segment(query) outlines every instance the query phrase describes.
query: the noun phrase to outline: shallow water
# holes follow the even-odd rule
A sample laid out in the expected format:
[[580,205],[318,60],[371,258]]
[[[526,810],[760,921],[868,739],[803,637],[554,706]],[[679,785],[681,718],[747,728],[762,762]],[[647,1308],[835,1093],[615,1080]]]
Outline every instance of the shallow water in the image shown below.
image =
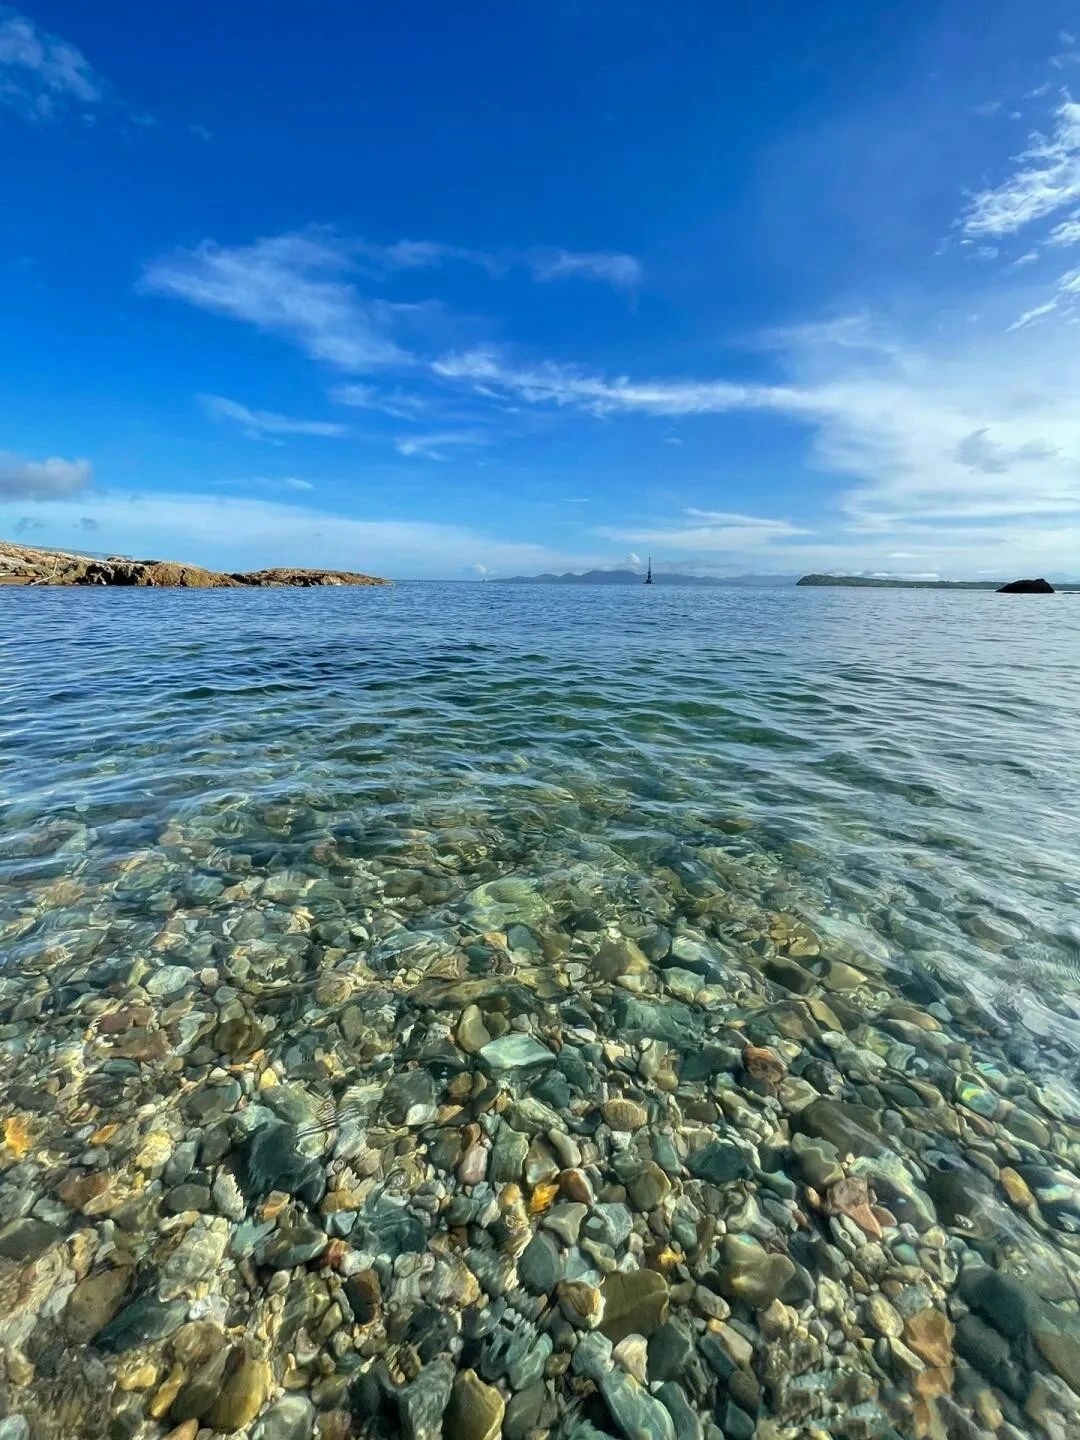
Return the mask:
[[[0,1112],[11,1128],[0,1158],[0,1224],[36,1218],[56,1232],[9,1263],[58,1266],[35,1311],[6,1337],[31,1368],[21,1383],[34,1435],[58,1432],[56,1389],[34,1355],[64,1330],[72,1277],[125,1270],[126,1296],[157,1292],[172,1246],[203,1232],[214,1264],[179,1291],[193,1318],[223,1324],[234,1340],[229,1373],[265,1363],[270,1377],[247,1426],[280,1394],[291,1352],[262,1314],[278,1292],[258,1288],[274,1267],[244,1232],[265,1196],[174,1211],[170,1188],[210,1186],[280,1090],[277,1109],[339,1187],[350,1086],[425,1067],[446,1081],[423,1045],[452,1044],[461,1011],[475,997],[496,1041],[495,1011],[556,1050],[576,1029],[603,1096],[642,1097],[651,1115],[631,1151],[695,1111],[694,1088],[673,1061],[666,1091],[637,1052],[680,1045],[654,1032],[623,1057],[602,1049],[613,996],[645,996],[714,1035],[773,1047],[794,1080],[815,1062],[832,1067],[817,1091],[865,1104],[867,1088],[946,1063],[963,1082],[988,1086],[971,1110],[948,1094],[947,1144],[983,1173],[1058,1165],[1067,1192],[1080,1160],[1080,598],[902,591],[561,589],[488,585],[301,592],[0,591],[0,1059]],[[392,1178],[398,1199],[434,1194],[437,1210],[473,1184],[433,1163],[436,1125],[472,1124],[462,1143],[491,1149],[502,1110],[529,1095],[528,1077],[493,1067],[504,1098],[449,1118],[459,1097],[438,1090],[419,1125],[379,1115],[365,1128],[357,1194]],[[359,1433],[397,1423],[408,1323],[362,1329],[310,1362],[309,1384],[286,1387]],[[978,1258],[1028,1279],[1041,1266],[1076,1271],[1080,1197],[1041,1200],[1035,1179],[994,1230],[1026,1230],[1013,1251],[978,1249]],[[175,1114],[178,1098],[224,1082],[236,1078],[228,1136],[187,1167],[138,1161],[151,1133],[182,1146],[206,1117]],[[901,1436],[947,1425],[902,1364],[866,1347],[876,1391],[823,1405],[877,1405]],[[742,1077],[696,1081],[701,1097],[744,1090],[756,1120],[723,1106],[732,1135],[782,1152],[800,1110]],[[626,1433],[618,1398],[547,1371],[559,1432],[588,1423]],[[387,1311],[428,1303],[426,1273],[391,1302],[402,1261],[381,1254],[359,1214],[324,1233],[379,1270]],[[157,1396],[175,1359],[168,1337],[152,1384],[113,1391],[106,1412],[161,1435],[178,1413]],[[583,1164],[594,1190],[619,1186],[623,1140],[596,1126],[579,1085],[565,1118],[589,1137]],[[962,1322],[962,1235],[979,1221],[939,1209],[938,1310]],[[604,1256],[626,1271],[652,1262],[649,1239],[700,1181],[676,1172],[663,1203]],[[421,1350],[421,1361],[475,1365],[503,1401],[517,1392],[462,1322],[461,1332]],[[975,1361],[958,1352],[934,1383],[990,1434],[996,1415],[973,1409]],[[619,936],[639,941],[649,971],[596,976],[590,959]],[[740,1424],[709,1376],[685,1385],[693,1409],[735,1434]],[[1022,1394],[1007,1397],[1001,1423],[1028,1434],[1031,1378],[1049,1370],[1027,1343]],[[991,1138],[1014,1102],[1037,1117],[1018,1159]],[[804,1423],[758,1368],[759,1423]],[[382,1399],[365,1412],[355,1389],[373,1354],[391,1357]],[[941,1056],[920,1056],[903,1005],[932,1009]],[[567,1245],[563,1280],[597,1281],[605,1265]],[[714,1260],[670,1262],[669,1283],[700,1287]],[[259,1025],[247,1051],[213,1039],[227,1020]],[[725,1182],[704,1198],[733,1236],[734,1190]],[[556,1305],[521,1322],[554,1329],[556,1361],[569,1323]],[[97,1205],[71,1184],[104,1173],[117,1194]],[[135,1004],[141,1011],[106,1045],[100,1018]],[[110,1393],[117,1362],[107,1343],[89,1388]],[[1073,1317],[1076,1291],[1052,1281],[1038,1295]],[[776,1251],[786,1223],[771,1212],[751,1232]],[[854,965],[865,988],[841,992],[828,967]],[[885,1214],[886,1239],[913,1250],[901,1216]],[[87,1434],[106,1422],[87,1399],[75,1406]],[[1053,1393],[1043,1411],[1070,1425],[1069,1399]],[[296,1224],[327,1216],[293,1192]],[[782,1296],[794,1311],[823,1302],[795,1288]],[[724,1323],[686,1299],[688,1325]],[[796,1024],[810,993],[832,1008]],[[455,1227],[433,1221],[429,1257]],[[711,1100],[693,1123],[718,1130]],[[326,1284],[356,1263],[335,1255]],[[898,1152],[934,1164],[903,1136]],[[919,1130],[894,1094],[891,1113]],[[651,1411],[645,1430],[671,1440]]]

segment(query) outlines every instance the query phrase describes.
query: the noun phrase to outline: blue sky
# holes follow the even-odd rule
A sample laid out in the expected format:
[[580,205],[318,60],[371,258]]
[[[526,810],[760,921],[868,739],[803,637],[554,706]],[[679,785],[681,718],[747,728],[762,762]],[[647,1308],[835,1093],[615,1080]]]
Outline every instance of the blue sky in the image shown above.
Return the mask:
[[627,563],[628,555],[704,572],[840,570],[958,576],[1080,572],[1080,100],[1080,4],[769,1],[753,7],[591,0],[381,7],[332,0],[168,6],[50,1],[0,12],[0,535],[39,544],[174,557],[230,567],[288,562],[450,578]]

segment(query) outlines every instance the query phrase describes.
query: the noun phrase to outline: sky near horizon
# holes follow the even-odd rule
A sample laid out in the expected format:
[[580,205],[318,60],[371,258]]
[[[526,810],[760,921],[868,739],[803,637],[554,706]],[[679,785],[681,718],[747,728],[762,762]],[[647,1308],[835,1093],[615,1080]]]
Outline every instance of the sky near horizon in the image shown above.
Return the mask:
[[1080,3],[766,0],[755,6],[601,0],[372,6],[350,0],[137,6],[130,0],[46,0],[0,11],[0,535],[36,544],[182,559],[231,568],[290,562],[447,579],[653,562],[703,573],[841,571],[960,578],[1080,572],[1080,98]]

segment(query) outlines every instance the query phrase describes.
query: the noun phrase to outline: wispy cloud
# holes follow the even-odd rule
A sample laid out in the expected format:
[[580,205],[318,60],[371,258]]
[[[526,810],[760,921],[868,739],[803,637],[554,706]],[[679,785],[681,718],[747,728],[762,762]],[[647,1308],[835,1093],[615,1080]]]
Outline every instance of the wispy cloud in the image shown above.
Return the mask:
[[1013,172],[1000,185],[982,190],[973,196],[962,219],[962,230],[968,238],[997,237],[1014,234],[1033,222],[1047,218],[1063,207],[1080,199],[1080,105],[1065,97],[1055,111],[1053,132],[1048,136],[1033,134],[1028,147],[1013,159]]
[[410,458],[421,458],[441,461],[447,458],[442,452],[448,448],[474,448],[492,443],[489,433],[477,430],[457,430],[431,434],[401,437],[395,441],[395,447],[400,455]]
[[742,514],[689,508],[683,511],[680,524],[599,527],[594,533],[612,541],[699,553],[744,553],[764,547],[775,541],[786,540],[812,533],[783,520],[749,516]]
[[252,245],[229,248],[207,240],[192,249],[179,249],[151,263],[142,274],[143,289],[179,298],[208,311],[231,317],[295,341],[315,359],[356,372],[405,364],[410,358],[391,335],[402,307],[361,297],[345,276],[354,261],[348,245],[327,231],[311,231],[257,240]]
[[478,393],[490,396],[512,395],[530,403],[572,408],[601,417],[622,413],[640,413],[663,416],[717,413],[756,408],[766,409],[799,408],[799,393],[784,387],[739,384],[722,380],[633,381],[625,377],[608,378],[593,375],[581,369],[552,362],[529,367],[515,366],[490,349],[441,356],[431,367],[439,377],[468,384]]
[[39,461],[31,461],[16,455],[0,452],[0,501],[23,499],[48,501],[64,499],[89,489],[93,476],[93,467],[86,459],[70,460],[54,457]]
[[66,112],[88,112],[103,100],[103,85],[85,56],[73,45],[59,37],[39,29],[25,16],[0,8],[0,101],[35,121],[55,120]]
[[643,267],[637,259],[627,254],[615,252],[575,252],[559,248],[547,250],[538,247],[528,253],[528,264],[537,280],[548,281],[569,278],[579,278],[601,282],[617,288],[630,289],[642,283]]
[[259,440],[291,435],[337,438],[347,434],[347,428],[340,423],[299,419],[264,410],[253,410],[229,398],[213,395],[202,395],[197,398],[205,414],[212,419],[237,425],[248,438]]
[[399,419],[411,419],[422,414],[430,408],[431,403],[427,398],[396,388],[385,390],[371,384],[351,383],[332,388],[330,398],[340,404],[359,409],[380,412]]
[[430,241],[401,240],[387,246],[368,242],[355,242],[355,251],[377,268],[390,271],[434,268],[454,263],[476,266],[496,277],[516,267],[525,267],[539,282],[569,278],[575,278],[602,283],[618,288],[631,288],[641,283],[644,269],[637,259],[625,253],[604,251],[575,251],[553,246],[533,246],[522,250],[506,249],[492,251]]

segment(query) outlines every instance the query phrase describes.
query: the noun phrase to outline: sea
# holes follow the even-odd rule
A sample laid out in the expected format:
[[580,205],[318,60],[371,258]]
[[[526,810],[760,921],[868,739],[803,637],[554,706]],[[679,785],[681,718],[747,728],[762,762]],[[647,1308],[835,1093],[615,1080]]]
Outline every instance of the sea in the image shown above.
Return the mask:
[[[676,1436],[827,1433],[848,1436],[1080,1434],[1080,897],[1080,596],[837,588],[704,589],[405,583],[382,589],[196,591],[0,589],[0,1140],[0,1288],[18,1272],[20,1301],[0,1329],[2,1408],[32,1434],[161,1434],[186,1420],[274,1437],[435,1431],[420,1402],[447,1406],[446,1435]],[[1022,1298],[1007,1324],[985,1288],[992,1273]],[[505,1355],[518,1332],[532,1338],[537,1364]],[[262,1166],[260,1134],[281,1151]]]

